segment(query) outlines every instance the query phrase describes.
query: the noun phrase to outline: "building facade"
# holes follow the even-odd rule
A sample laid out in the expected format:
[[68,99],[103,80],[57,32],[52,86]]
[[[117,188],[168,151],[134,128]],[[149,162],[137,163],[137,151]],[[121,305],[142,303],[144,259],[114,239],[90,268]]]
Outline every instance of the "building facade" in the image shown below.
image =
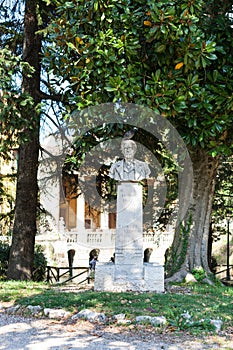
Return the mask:
[[[89,266],[89,262],[96,254],[98,257],[98,261],[107,262],[114,261],[116,222],[116,213],[107,211],[105,207],[96,209],[90,206],[86,200],[83,193],[78,193],[71,195],[69,189],[69,184],[62,188],[59,184],[58,180],[55,184],[54,180],[51,186],[46,185],[46,191],[42,191],[40,195],[42,205],[46,211],[46,215],[41,220],[39,232],[35,240],[44,246],[49,265],[54,266],[68,266],[68,259],[69,251],[74,251],[73,262],[73,267]],[[166,250],[170,247],[173,239],[173,230],[162,232],[149,229],[145,229],[143,233],[143,239],[144,261],[164,264],[165,254]]]

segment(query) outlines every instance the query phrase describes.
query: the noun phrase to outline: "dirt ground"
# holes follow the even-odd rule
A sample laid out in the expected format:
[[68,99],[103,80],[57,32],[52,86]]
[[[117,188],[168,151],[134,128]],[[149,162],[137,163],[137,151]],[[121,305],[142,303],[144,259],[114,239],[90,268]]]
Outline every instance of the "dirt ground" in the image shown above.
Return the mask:
[[166,332],[159,333],[151,327],[130,325],[131,326],[103,325],[97,324],[82,320],[73,320],[69,319],[65,320],[37,319],[8,315],[4,312],[0,312],[0,350],[42,350],[74,349],[103,350],[170,350],[192,350],[233,349],[233,330],[228,330],[228,332],[209,336],[192,336],[187,333],[183,332],[178,333],[168,329]]

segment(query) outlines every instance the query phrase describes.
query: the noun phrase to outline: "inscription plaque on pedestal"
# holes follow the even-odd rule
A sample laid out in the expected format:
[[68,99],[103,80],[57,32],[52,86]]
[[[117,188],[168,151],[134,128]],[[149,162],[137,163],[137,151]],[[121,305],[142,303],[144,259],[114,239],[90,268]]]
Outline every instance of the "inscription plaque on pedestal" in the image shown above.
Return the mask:
[[115,254],[115,265],[124,264],[132,264],[141,265],[143,261],[143,242],[142,219],[142,187],[140,183],[128,182],[122,182],[117,185],[117,210],[116,231]]

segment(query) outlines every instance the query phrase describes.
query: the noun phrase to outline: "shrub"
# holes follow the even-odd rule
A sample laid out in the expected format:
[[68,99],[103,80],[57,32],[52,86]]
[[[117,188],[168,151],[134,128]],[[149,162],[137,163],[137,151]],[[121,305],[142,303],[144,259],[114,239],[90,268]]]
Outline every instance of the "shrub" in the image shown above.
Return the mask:
[[6,273],[8,266],[9,256],[10,250],[10,246],[8,244],[4,243],[0,243],[0,278],[1,280],[6,279]]
[[[47,261],[43,253],[43,249],[41,245],[36,245],[35,247],[34,260],[33,267],[32,280],[38,282],[43,281],[45,280],[45,276]],[[6,278],[8,266],[9,256],[10,252],[10,248],[9,244],[4,243],[0,243],[0,280],[5,280]]]
[[204,281],[203,280],[206,276],[204,269],[201,267],[197,267],[193,269],[192,272],[193,275],[198,282]]
[[47,263],[46,257],[44,255],[43,251],[43,247],[40,245],[36,245],[35,247],[34,260],[33,269],[33,273],[32,280],[38,282],[43,281],[45,280],[45,276]]

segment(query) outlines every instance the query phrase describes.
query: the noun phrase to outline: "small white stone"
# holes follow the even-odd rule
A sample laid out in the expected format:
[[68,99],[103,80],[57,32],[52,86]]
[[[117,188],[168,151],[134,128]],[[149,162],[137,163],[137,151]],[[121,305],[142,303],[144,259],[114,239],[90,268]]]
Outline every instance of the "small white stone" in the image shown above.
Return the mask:
[[118,320],[116,321],[123,320],[125,319],[125,314],[121,313],[123,314],[118,314],[113,316],[113,319]]
[[17,313],[17,311],[20,307],[20,305],[16,305],[16,306],[11,307],[7,309],[7,312],[11,314],[14,314],[16,311]]
[[187,274],[185,278],[185,282],[188,283],[196,283],[197,281],[193,275],[191,273],[187,273]]
[[72,319],[82,318],[86,319],[91,322],[97,321],[100,322],[104,322],[106,321],[106,317],[105,314],[92,311],[88,309],[83,309],[85,310],[82,310],[78,313],[72,316]]
[[147,322],[151,322],[152,317],[150,316],[137,316],[136,318],[136,322],[140,323]]
[[218,332],[221,330],[222,324],[223,322],[220,320],[210,320],[210,323],[214,325],[216,329],[217,333]]
[[166,323],[167,322],[165,317],[163,316],[159,316],[155,317],[152,317],[151,320],[151,324],[154,326],[165,325]]
[[30,305],[28,305],[26,309],[27,309],[33,314],[38,314],[42,309],[43,308],[39,305],[34,306]]
[[49,308],[45,308],[44,311],[43,311],[45,316],[48,316],[51,309]]
[[149,323],[154,326],[158,326],[161,325],[166,324],[166,318],[163,316],[157,316],[153,317],[149,316],[137,316],[136,318],[136,322],[139,323]]
[[63,318],[69,316],[69,312],[66,311],[62,309],[55,309],[45,308],[44,311],[44,315],[48,317],[49,318]]

